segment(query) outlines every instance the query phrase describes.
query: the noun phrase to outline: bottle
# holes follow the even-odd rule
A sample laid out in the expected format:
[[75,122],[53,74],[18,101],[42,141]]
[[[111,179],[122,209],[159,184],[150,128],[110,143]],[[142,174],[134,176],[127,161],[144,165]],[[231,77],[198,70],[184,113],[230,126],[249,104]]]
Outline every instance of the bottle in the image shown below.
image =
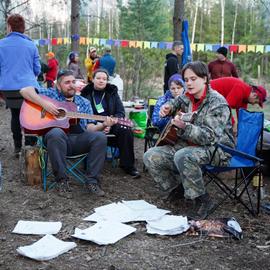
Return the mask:
[[254,190],[258,190],[256,189],[260,188],[260,192],[261,198],[262,200],[265,196],[265,189],[263,181],[263,175],[261,175],[261,182],[259,187],[259,174],[257,174],[253,176],[252,181],[253,186]]

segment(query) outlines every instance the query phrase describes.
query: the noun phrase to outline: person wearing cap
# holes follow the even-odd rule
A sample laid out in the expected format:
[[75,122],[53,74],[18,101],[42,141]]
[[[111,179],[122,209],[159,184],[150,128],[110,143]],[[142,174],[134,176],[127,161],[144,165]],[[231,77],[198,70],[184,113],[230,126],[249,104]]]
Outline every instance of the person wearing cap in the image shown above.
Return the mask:
[[69,53],[68,58],[68,64],[67,66],[69,70],[73,71],[73,73],[76,79],[84,80],[84,77],[81,71],[80,66],[79,60],[79,56],[78,52],[73,52],[73,51]]
[[210,77],[211,79],[215,79],[223,77],[234,77],[238,78],[238,74],[235,66],[232,62],[227,59],[227,57],[228,49],[225,47],[223,46],[218,49],[217,50],[217,59],[209,63],[208,66]]
[[185,84],[180,74],[175,74],[170,77],[168,84],[169,85],[169,89],[163,96],[159,97],[159,98],[154,108],[152,116],[152,125],[159,128],[161,132],[167,124],[171,118],[172,117],[160,117],[159,112],[160,112],[160,108],[166,103],[171,101],[180,95],[184,94],[185,88]]
[[[80,119],[75,123],[71,123],[68,133],[60,128],[56,127],[51,128],[42,138],[47,149],[56,183],[57,190],[62,194],[70,192],[66,170],[66,156],[71,155],[76,155],[84,153],[88,153],[86,168],[86,173],[88,180],[85,184],[89,192],[98,196],[104,196],[104,191],[100,188],[99,178],[103,168],[104,164],[107,145],[107,140],[106,135],[102,132],[105,126],[110,127],[113,123],[113,119],[106,116],[106,120],[102,123],[86,119]],[[91,104],[88,100],[79,95],[76,95],[76,89],[75,84],[76,80],[71,70],[61,70],[58,74],[57,79],[56,88],[38,88],[38,95],[34,88],[28,87],[22,89],[21,93],[24,98],[40,106],[46,111],[54,115],[58,115],[58,109],[52,102],[42,98],[41,94],[59,102],[65,101],[75,103],[77,107],[78,112],[84,114],[93,115],[93,110]]]
[[55,58],[55,54],[51,51],[46,54],[48,60],[47,62],[49,69],[46,73],[45,78],[45,80],[47,84],[47,88],[54,87],[54,82],[56,79],[57,74],[58,72],[58,68],[59,64],[57,59]]
[[[238,78],[228,77],[216,79],[210,81],[211,88],[215,90],[225,97],[231,109],[236,109],[237,115],[240,108],[247,109],[249,103],[253,105],[257,104],[261,107],[263,107],[263,103],[266,101],[267,93],[266,89],[262,86],[250,85]],[[233,117],[232,117],[234,132],[236,134],[236,124]]]
[[110,76],[113,76],[116,64],[116,60],[115,59],[111,54],[111,46],[109,45],[105,45],[104,49],[105,53],[104,54],[99,60],[99,68],[107,70]]
[[170,53],[166,55],[166,60],[164,70],[164,95],[168,89],[169,91],[169,87],[168,82],[170,77],[175,74],[180,72],[181,70],[181,65],[179,57],[181,57],[184,49],[183,44],[181,41],[174,41],[172,45],[172,50]]
[[[22,146],[22,134],[19,119],[20,110],[23,99],[19,92],[21,88],[28,86],[39,87],[39,85],[36,77],[38,76],[41,70],[39,53],[37,47],[29,37],[24,34],[25,30],[25,20],[20,14],[12,14],[7,19],[7,34],[4,38],[0,40],[0,90],[3,94],[7,105],[11,112],[11,128],[14,144],[14,152],[17,158],[18,157]],[[32,145],[36,141],[28,136],[25,139],[25,145]]]
[[90,47],[88,51],[88,56],[85,60],[85,66],[87,73],[87,81],[88,83],[92,81],[92,76],[95,63],[98,61],[99,57],[97,54],[97,51],[95,47]]

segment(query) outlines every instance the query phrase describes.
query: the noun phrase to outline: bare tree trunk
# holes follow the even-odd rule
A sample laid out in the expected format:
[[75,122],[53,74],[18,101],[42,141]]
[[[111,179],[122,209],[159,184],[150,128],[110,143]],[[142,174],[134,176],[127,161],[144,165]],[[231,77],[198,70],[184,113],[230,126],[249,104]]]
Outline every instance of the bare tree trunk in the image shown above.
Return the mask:
[[[235,40],[236,23],[237,22],[238,10],[238,0],[235,5],[235,11],[234,22],[233,26],[232,39],[232,44],[234,44]],[[231,61],[233,61],[233,51],[231,54]]]
[[174,4],[174,8],[173,25],[173,35],[174,41],[177,40],[181,40],[182,24],[182,23],[184,19],[184,0],[175,0]]
[[224,14],[225,4],[225,0],[221,0],[221,39],[220,41],[222,46],[224,43]]
[[196,5],[194,19],[193,23],[192,36],[191,41],[192,45],[194,43],[196,28],[197,17],[198,11],[199,0],[196,0]]
[[[80,0],[72,0],[71,3],[71,35],[79,35],[79,31],[80,15]],[[79,49],[79,40],[76,40],[72,39],[71,43],[71,47],[72,51],[78,51]]]
[[200,20],[200,29],[199,42],[201,43],[203,42],[202,37],[203,39],[203,33],[204,35],[203,31],[204,15],[204,11],[203,13],[204,9],[205,3],[203,0],[201,4],[201,8],[200,11],[201,9]]

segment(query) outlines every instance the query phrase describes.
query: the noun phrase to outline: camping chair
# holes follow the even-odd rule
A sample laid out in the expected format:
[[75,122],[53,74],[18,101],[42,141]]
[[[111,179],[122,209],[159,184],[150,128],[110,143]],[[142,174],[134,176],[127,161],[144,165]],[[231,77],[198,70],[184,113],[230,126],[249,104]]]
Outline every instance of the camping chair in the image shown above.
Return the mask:
[[[85,163],[88,153],[84,153],[82,154],[66,156],[66,170],[67,174],[73,176],[74,179],[78,182],[82,184],[85,184],[87,180],[87,177],[84,171],[85,171]],[[38,142],[38,143],[40,147],[40,164],[42,171],[42,177],[43,189],[45,193],[48,189],[49,189],[53,188],[56,183],[54,180],[49,183],[48,182],[48,178],[53,175],[52,171],[48,169],[48,153],[43,143],[42,137],[39,137]]]
[[159,129],[156,127],[152,125],[152,120],[151,122],[153,112],[157,101],[157,98],[149,98],[148,101],[147,121],[147,123],[145,137],[144,148],[144,152],[146,152],[148,148],[150,148],[154,146],[159,136]]
[[113,134],[107,134],[106,137],[107,135],[108,142],[106,156],[106,160],[111,161],[112,163],[112,167],[115,168],[117,167],[119,158],[120,158],[120,154],[119,149],[117,146],[116,140],[116,136]]
[[[219,167],[209,164],[204,167],[204,174],[208,176],[210,180],[207,184],[213,182],[225,193],[225,197],[217,203],[211,212],[213,212],[228,198],[235,200],[240,203],[253,215],[259,214],[260,206],[260,197],[261,173],[263,159],[256,157],[256,147],[260,139],[260,147],[262,147],[264,114],[261,112],[250,112],[241,108],[238,117],[238,128],[237,145],[235,149],[219,144],[216,147],[211,160],[212,160],[219,146],[224,151],[232,155],[228,167]],[[255,174],[259,176],[259,186],[257,194],[257,207],[255,210],[255,202],[253,202],[251,193],[249,188],[252,178]],[[229,184],[217,176],[218,173],[223,172],[231,171],[236,170],[235,180],[233,186],[229,186]],[[246,195],[245,202],[243,197],[244,193]]]

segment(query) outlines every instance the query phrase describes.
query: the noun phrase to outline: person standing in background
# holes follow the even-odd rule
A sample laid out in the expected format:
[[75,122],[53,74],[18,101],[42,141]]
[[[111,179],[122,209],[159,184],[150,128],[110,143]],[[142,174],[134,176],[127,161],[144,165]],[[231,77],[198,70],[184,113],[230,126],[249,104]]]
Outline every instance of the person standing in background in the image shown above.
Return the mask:
[[174,41],[172,45],[172,52],[166,55],[166,60],[164,70],[164,95],[168,89],[169,91],[169,87],[168,82],[170,77],[175,74],[180,72],[181,66],[180,62],[179,61],[178,56],[182,56],[184,48],[182,42],[180,41]]
[[208,66],[210,77],[212,79],[217,79],[223,77],[234,77],[238,78],[238,74],[235,66],[232,62],[227,59],[227,55],[228,51],[226,47],[220,47],[217,51],[217,59],[209,63]]
[[54,86],[54,82],[56,79],[56,78],[58,71],[59,64],[57,59],[55,58],[55,54],[51,51],[46,54],[46,55],[48,59],[48,65],[49,69],[46,74],[46,78],[47,88],[55,87]]
[[97,51],[95,47],[90,47],[90,49],[88,51],[88,56],[85,60],[85,66],[87,73],[87,81],[88,83],[92,81],[92,76],[95,63],[98,61],[99,57],[97,54]]
[[68,58],[68,69],[72,71],[75,78],[78,79],[84,80],[84,78],[81,72],[80,66],[79,63],[79,56],[77,52],[70,52]]
[[111,46],[109,45],[105,45],[105,49],[104,47],[105,52],[103,56],[100,58],[98,67],[102,69],[106,69],[109,74],[109,76],[113,76],[114,75],[115,65],[116,67],[116,62],[115,58],[111,55]]
[[[7,36],[0,41],[0,90],[4,95],[7,107],[11,110],[11,128],[13,136],[14,146],[14,151],[17,156],[21,150],[22,144],[22,135],[19,119],[20,109],[24,98],[20,95],[20,89],[30,86],[36,88],[40,88],[36,77],[37,77],[41,71],[39,54],[37,48],[30,38],[24,35],[25,29],[25,20],[20,14],[11,14],[7,20]],[[33,138],[26,137],[25,142],[26,145],[30,145],[34,143]]]

